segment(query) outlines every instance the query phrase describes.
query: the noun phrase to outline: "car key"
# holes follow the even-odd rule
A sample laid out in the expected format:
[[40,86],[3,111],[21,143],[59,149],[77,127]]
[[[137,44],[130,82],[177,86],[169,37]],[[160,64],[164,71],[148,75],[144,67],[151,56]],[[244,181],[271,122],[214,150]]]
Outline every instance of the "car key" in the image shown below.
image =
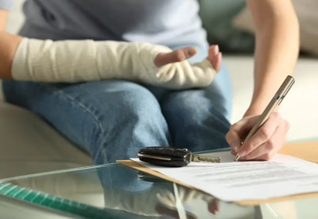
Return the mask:
[[194,162],[203,162],[216,163],[220,163],[221,161],[220,157],[210,157],[193,154],[192,152],[185,148],[181,149],[180,148],[168,147],[146,147],[148,148],[144,148],[139,151],[138,156],[139,160],[145,162],[155,165],[161,166],[176,167],[180,167],[187,166],[189,163]]

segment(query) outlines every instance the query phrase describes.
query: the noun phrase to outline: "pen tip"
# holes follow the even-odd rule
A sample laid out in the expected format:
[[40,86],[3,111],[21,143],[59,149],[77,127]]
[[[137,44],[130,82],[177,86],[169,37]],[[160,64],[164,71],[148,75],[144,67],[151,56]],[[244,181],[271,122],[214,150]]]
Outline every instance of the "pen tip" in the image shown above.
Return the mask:
[[240,157],[237,155],[236,154],[235,161],[238,161]]

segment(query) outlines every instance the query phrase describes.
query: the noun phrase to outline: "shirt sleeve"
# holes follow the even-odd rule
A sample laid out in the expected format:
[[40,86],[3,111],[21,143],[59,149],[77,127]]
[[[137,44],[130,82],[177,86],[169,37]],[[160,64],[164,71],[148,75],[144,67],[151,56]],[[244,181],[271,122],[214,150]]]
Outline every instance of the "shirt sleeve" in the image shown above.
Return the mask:
[[0,9],[9,10],[11,9],[15,1],[16,0],[0,0]]

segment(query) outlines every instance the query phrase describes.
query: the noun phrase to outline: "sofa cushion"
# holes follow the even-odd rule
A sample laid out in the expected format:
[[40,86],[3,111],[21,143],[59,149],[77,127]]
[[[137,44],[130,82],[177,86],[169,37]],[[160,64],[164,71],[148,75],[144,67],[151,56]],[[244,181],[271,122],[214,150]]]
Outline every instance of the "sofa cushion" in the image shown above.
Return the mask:
[[232,23],[232,19],[246,6],[246,0],[221,0],[200,0],[200,16],[203,22],[203,26],[206,30],[208,35],[208,39],[210,44],[218,44],[223,52],[236,52],[234,53],[243,52],[247,52],[252,53],[254,49],[255,40],[253,34],[247,33],[241,30],[234,27]]
[[91,159],[89,155],[69,142],[56,131],[36,115],[28,111],[12,105],[4,103],[0,103],[0,159],[0,179],[16,176],[35,173],[57,170],[92,165]]

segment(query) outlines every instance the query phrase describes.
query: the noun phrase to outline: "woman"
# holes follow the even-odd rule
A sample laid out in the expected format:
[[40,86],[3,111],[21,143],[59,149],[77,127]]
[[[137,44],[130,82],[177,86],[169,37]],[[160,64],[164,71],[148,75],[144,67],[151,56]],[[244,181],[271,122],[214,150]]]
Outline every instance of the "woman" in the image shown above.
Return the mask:
[[[223,65],[210,86],[202,89],[190,89],[179,91],[174,91],[155,86],[141,85],[123,80],[106,80],[83,83],[55,83],[25,82],[12,80],[11,68],[16,50],[22,37],[10,35],[4,32],[4,25],[12,0],[0,0],[0,22],[2,31],[0,35],[0,77],[7,80],[3,82],[4,91],[7,101],[26,108],[35,112],[51,124],[71,141],[90,152],[96,164],[113,162],[117,159],[125,159],[136,156],[137,151],[143,147],[157,145],[172,145],[178,147],[186,147],[193,151],[198,151],[232,147],[232,153],[240,156],[242,160],[270,160],[284,144],[289,125],[278,113],[273,113],[258,132],[239,149],[240,143],[251,128],[285,77],[293,72],[298,53],[298,22],[290,0],[275,1],[271,0],[259,1],[247,0],[255,22],[257,40],[255,54],[255,83],[252,101],[243,118],[231,127],[229,122],[231,105],[231,84],[228,72]],[[66,39],[79,40],[84,39],[126,41],[142,41],[167,46],[176,51],[156,58],[155,62],[163,65],[180,60],[178,54],[184,54],[182,59],[191,57],[187,55],[187,49],[195,47],[198,53],[188,61],[192,63],[202,60],[208,56],[217,71],[221,63],[221,55],[216,45],[209,50],[205,34],[198,15],[199,5],[196,0],[156,0],[152,1],[142,0],[120,0],[62,1],[28,0],[24,7],[26,21],[20,32],[21,36],[30,38],[60,40]]]

